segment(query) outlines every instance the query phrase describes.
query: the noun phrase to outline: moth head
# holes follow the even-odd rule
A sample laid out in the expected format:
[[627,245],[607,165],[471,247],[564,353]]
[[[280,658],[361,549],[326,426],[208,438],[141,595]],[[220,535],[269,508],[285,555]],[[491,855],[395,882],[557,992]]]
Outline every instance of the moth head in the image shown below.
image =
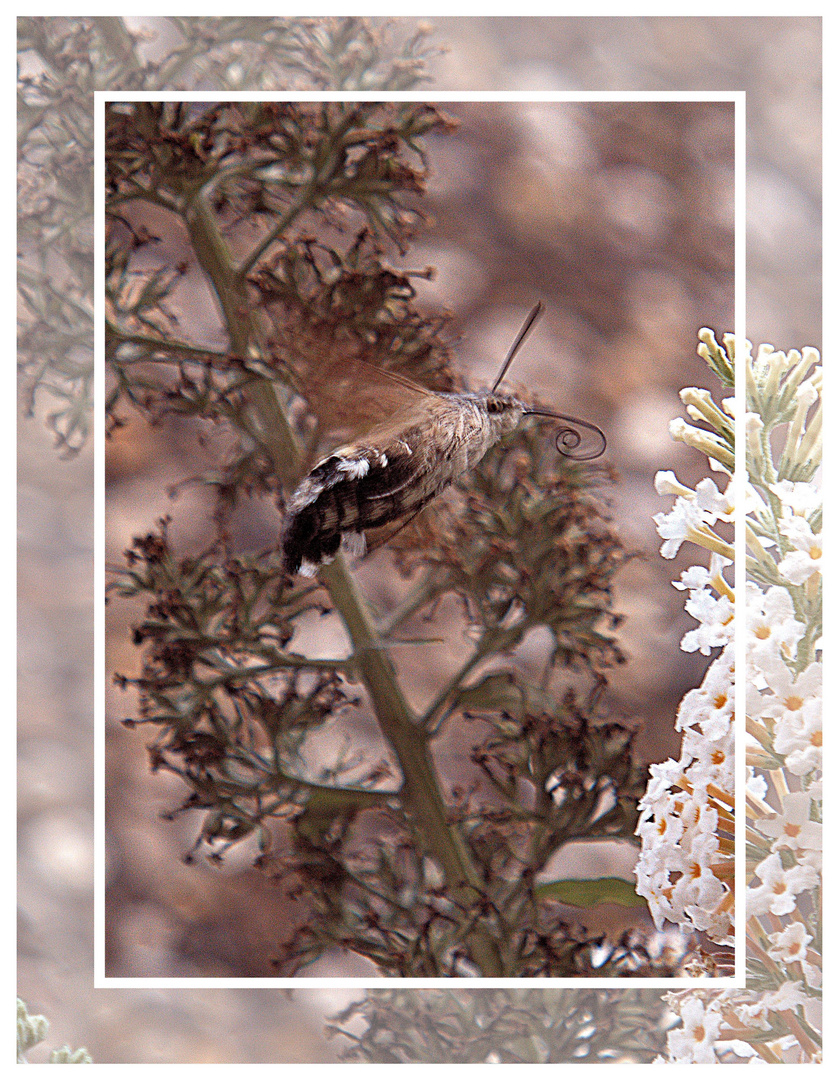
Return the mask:
[[558,451],[564,456],[577,461],[587,461],[600,456],[606,450],[606,437],[596,425],[563,414],[540,409],[528,408],[513,398],[495,393],[502,381],[522,343],[542,311],[542,304],[538,303],[531,311],[515,340],[494,383],[486,402],[487,413],[496,428],[497,438],[516,427],[523,414],[548,417],[561,422],[554,441]]
[[486,413],[493,431],[497,439],[511,431],[517,426],[524,412],[523,403],[512,396],[495,393],[489,393],[483,401],[483,407]]

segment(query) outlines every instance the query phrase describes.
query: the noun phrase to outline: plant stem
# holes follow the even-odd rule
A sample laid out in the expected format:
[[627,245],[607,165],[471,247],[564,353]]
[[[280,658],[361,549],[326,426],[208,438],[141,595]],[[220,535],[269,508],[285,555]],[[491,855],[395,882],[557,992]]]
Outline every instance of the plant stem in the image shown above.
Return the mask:
[[[186,222],[197,258],[216,291],[231,338],[232,351],[242,356],[246,353],[253,330],[246,284],[233,269],[231,255],[217,226],[205,189],[201,188],[187,202]],[[267,380],[258,380],[252,386],[251,393],[262,431],[262,437],[276,471],[287,487],[297,479],[300,454],[296,440],[277,397],[274,386]]]
[[[376,632],[371,616],[340,556],[319,572],[343,619],[354,647],[354,657],[360,674],[375,706],[377,719],[383,732],[396,753],[404,779],[403,794],[405,804],[416,824],[426,850],[437,860],[457,899],[463,904],[474,902],[483,890],[480,878],[457,827],[447,822],[444,802],[438,783],[425,732],[416,722],[401,690],[391,658]],[[502,974],[497,945],[484,930],[476,929],[470,935],[470,944],[483,976]]]

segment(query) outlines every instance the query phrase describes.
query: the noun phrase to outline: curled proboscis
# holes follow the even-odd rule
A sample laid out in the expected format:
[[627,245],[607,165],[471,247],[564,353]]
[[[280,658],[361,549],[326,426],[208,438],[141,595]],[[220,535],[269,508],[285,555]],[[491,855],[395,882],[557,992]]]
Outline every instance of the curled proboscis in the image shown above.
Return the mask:
[[[606,438],[601,429],[592,423],[562,414],[539,410],[527,410],[527,415],[537,415],[563,421],[563,425],[558,430],[555,441],[558,452],[571,460],[580,461],[592,460],[602,455],[606,448]],[[585,433],[580,428],[592,433],[595,439],[594,445],[586,446]]]

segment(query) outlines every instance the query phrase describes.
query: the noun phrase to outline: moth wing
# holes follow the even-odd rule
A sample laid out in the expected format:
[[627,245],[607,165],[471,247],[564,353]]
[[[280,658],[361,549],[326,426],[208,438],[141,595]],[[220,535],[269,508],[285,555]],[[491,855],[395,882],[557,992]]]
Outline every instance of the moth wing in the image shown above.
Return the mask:
[[357,436],[374,426],[381,424],[407,413],[436,396],[434,392],[420,386],[401,374],[381,368],[358,357],[351,359],[320,363],[313,379],[301,389],[301,394],[323,428],[333,432],[348,432]]
[[[390,444],[392,469],[387,487],[379,495],[382,503],[394,508],[397,504],[400,508],[388,518],[387,522],[370,526],[366,530],[366,552],[373,552],[418,518],[421,522],[425,516],[423,512],[451,482],[452,476],[445,470],[441,470],[434,458],[438,455],[445,460],[451,456],[454,439],[440,440],[438,435],[435,455],[416,451],[410,456],[393,455],[394,443]],[[375,495],[370,502],[377,502]]]
[[299,329],[273,341],[271,350],[280,360],[283,374],[293,389],[305,402],[307,411],[314,417],[319,431],[329,433],[332,446],[358,436],[372,427],[404,414],[438,396],[436,392],[420,385],[402,373],[388,368],[389,363],[404,362],[404,358],[393,356],[373,343],[367,343],[354,334],[341,332],[341,327],[334,330],[309,327],[304,333]]

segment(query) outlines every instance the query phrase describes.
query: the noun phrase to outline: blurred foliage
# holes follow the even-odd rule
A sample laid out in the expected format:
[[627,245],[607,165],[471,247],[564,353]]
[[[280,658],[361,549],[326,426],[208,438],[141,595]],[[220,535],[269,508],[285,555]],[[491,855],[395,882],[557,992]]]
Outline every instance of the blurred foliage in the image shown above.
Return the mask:
[[[479,992],[429,988],[419,992],[407,990],[372,990],[337,1016],[331,1033],[351,1040],[341,1053],[344,1062],[393,1063],[616,1063],[649,1062],[665,1048],[665,1012],[659,992],[634,989],[616,991],[600,989],[483,989]],[[360,1021],[364,1026],[361,1034],[356,1033]]]
[[46,420],[63,455],[75,455],[88,438],[92,405],[93,359],[93,324],[94,90],[181,90],[291,89],[402,90],[421,82],[427,60],[440,51],[429,43],[429,28],[409,21],[374,26],[362,18],[169,17],[156,20],[158,33],[167,46],[161,59],[154,59],[154,41],[148,33],[132,31],[123,17],[18,17],[18,235],[19,361],[25,405],[31,415],[42,398],[48,409]]

